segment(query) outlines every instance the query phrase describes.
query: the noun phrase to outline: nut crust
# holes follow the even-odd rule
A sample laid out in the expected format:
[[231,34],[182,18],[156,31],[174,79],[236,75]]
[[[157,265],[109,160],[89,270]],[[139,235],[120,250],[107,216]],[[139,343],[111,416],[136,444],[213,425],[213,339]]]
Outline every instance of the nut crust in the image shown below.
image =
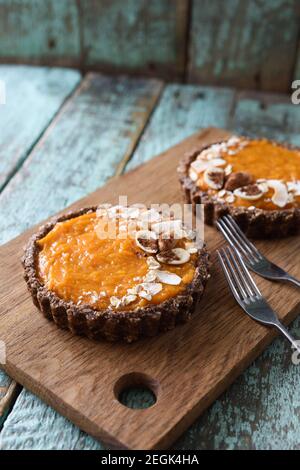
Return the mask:
[[[210,147],[210,145],[202,148],[194,149],[190,152],[184,155],[179,164],[177,170],[184,196],[186,202],[192,204],[194,211],[197,204],[204,204],[204,211],[205,223],[209,225],[214,225],[219,218],[225,215],[230,214],[235,220],[246,235],[252,238],[261,239],[281,238],[299,234],[300,230],[300,208],[294,208],[283,210],[263,210],[256,207],[250,210],[246,207],[236,207],[226,202],[218,201],[216,196],[209,195],[206,191],[202,191],[189,176],[189,169],[190,165],[201,151]],[[286,144],[280,144],[287,148],[300,150],[299,148]]]
[[150,337],[173,328],[179,323],[184,323],[190,319],[203,293],[209,275],[208,264],[208,253],[205,248],[199,249],[194,278],[184,291],[172,298],[166,300],[160,304],[130,311],[114,310],[108,308],[104,310],[95,310],[87,305],[77,305],[70,301],[65,301],[49,290],[38,279],[36,268],[36,259],[39,252],[39,248],[36,242],[43,237],[58,223],[86,213],[95,211],[97,207],[91,207],[67,213],[52,219],[38,230],[30,239],[24,251],[22,262],[24,269],[24,278],[34,303],[47,319],[53,320],[60,328],[68,329],[75,334],[83,335],[96,340],[105,339],[111,341],[125,340],[127,342],[132,342],[142,337]]

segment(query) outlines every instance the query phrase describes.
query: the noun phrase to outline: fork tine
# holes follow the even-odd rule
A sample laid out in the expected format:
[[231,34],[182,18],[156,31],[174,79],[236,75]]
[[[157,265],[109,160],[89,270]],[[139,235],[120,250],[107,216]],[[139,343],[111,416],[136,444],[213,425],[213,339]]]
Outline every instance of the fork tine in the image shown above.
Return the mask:
[[246,253],[249,262],[252,262],[257,260],[256,254],[252,252],[251,248],[248,245],[240,235],[235,228],[235,226],[232,226],[229,219],[228,219],[224,216],[222,221],[227,230],[231,233],[232,236],[235,240],[235,245],[238,245],[239,249],[245,253]]
[[255,246],[246,236],[240,228],[236,222],[232,217],[231,215],[226,215],[224,218],[231,227],[236,230],[237,233],[244,242],[247,247],[249,248],[250,252],[254,252],[260,259],[261,257],[261,255],[259,251]]
[[254,291],[254,295],[262,296],[261,292],[260,291],[254,281],[246,265],[245,264],[243,259],[241,255],[235,247],[233,247],[233,249],[235,253],[241,267],[247,279],[251,286]]
[[240,252],[241,250],[249,262],[250,258],[248,253],[237,239],[231,229],[229,228],[228,227],[223,219],[219,219],[216,224],[217,226],[223,234],[226,239],[230,244],[231,246],[235,246],[237,245],[240,250]]
[[236,256],[237,250],[230,247],[227,247],[227,252],[232,264],[234,265],[237,275],[239,278],[241,282],[242,288],[244,291],[244,298],[250,297],[256,294],[255,293],[255,292],[253,288],[252,290],[244,275],[239,262],[239,258]]
[[244,283],[243,278],[239,275],[238,271],[234,269],[234,264],[230,259],[229,255],[230,251],[229,247],[226,247],[223,252],[224,258],[226,262],[228,270],[231,276],[232,279],[233,277],[234,282],[240,293],[240,297],[242,300],[248,298],[249,296],[246,291],[244,287]]
[[225,253],[224,249],[220,249],[222,250],[217,250],[217,254],[222,268],[226,279],[233,294],[238,303],[241,303],[242,299],[232,280],[231,276],[228,270],[227,265],[228,265],[227,260],[225,262]]

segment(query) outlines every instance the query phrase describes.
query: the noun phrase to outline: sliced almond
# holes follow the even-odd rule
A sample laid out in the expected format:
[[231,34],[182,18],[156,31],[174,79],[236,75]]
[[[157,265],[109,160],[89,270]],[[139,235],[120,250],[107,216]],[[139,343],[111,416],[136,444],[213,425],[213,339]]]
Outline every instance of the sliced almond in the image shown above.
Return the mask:
[[233,168],[231,164],[228,164],[225,168],[225,175],[227,176],[231,174],[232,172],[232,168]]
[[284,207],[288,203],[288,199],[289,195],[288,196],[287,186],[282,182],[278,180],[268,180],[268,183],[267,181],[269,187],[274,190],[274,192],[271,199],[274,204],[279,207]]
[[205,182],[209,187],[213,189],[218,190],[222,188],[224,183],[225,173],[223,169],[219,168],[212,168],[214,167],[206,169],[203,176]]
[[156,280],[156,270],[152,269],[153,270],[149,270],[146,274],[143,279],[144,282],[152,282]]
[[176,219],[172,220],[167,220],[152,224],[151,229],[157,234],[161,234],[163,233],[165,238],[171,237],[169,236],[173,235],[175,239],[182,238],[182,232],[183,234],[182,227],[182,221],[179,219]]
[[155,270],[160,268],[160,263],[152,256],[147,257],[147,261],[146,259],[149,269],[154,270]]
[[234,195],[243,199],[248,200],[256,200],[262,197],[263,193],[260,189],[257,184],[251,184],[234,190]]
[[198,172],[196,172],[191,166],[189,169],[189,176],[191,180],[195,182],[196,181],[198,180],[199,176]]
[[117,296],[112,296],[110,299],[110,304],[114,307],[118,308],[121,304],[122,303],[120,298],[116,297]]
[[141,285],[144,290],[152,296],[154,296],[159,293],[162,289],[162,284],[160,283],[149,282],[145,282],[141,284]]
[[141,212],[139,216],[140,221],[145,222],[151,223],[159,221],[161,219],[161,215],[157,209],[151,208],[151,209]]
[[128,294],[130,295],[125,295],[122,299],[122,303],[125,305],[127,305],[133,302],[137,299],[137,296],[132,294]]
[[151,293],[150,295],[147,291],[143,290],[141,291],[140,291],[138,295],[139,295],[139,297],[146,299],[146,300],[151,301],[152,298]]
[[230,195],[230,193],[226,195],[225,200],[227,202],[230,204],[231,204],[235,201],[235,197],[234,194],[231,193]]
[[300,196],[300,181],[298,180],[299,181],[287,182],[287,185],[288,191],[293,193],[295,197],[296,196]]
[[185,263],[189,261],[190,257],[190,255],[188,251],[182,248],[174,248],[168,252],[158,253],[157,256],[158,261],[159,261],[166,264],[175,265],[180,265]]
[[186,242],[185,244],[185,248],[190,254],[194,254],[198,252],[198,249],[196,244],[192,242]]
[[179,285],[181,282],[181,278],[177,274],[168,272],[169,271],[157,271],[157,276],[158,280],[165,284],[174,285]]
[[158,249],[158,238],[156,233],[152,231],[146,230],[138,230],[135,235],[135,239],[137,246],[147,253],[153,253],[151,254],[157,253]]
[[221,158],[213,158],[209,160],[205,160],[201,158],[202,159],[197,159],[192,162],[190,167],[198,174],[202,173],[209,168],[222,166],[226,164],[225,160]]

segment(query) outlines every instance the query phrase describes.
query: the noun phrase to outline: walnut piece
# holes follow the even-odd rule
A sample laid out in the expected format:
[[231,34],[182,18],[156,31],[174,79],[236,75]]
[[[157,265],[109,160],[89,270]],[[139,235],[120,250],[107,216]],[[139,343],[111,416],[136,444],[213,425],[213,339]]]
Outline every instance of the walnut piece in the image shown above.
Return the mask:
[[252,175],[250,173],[244,172],[234,172],[229,175],[225,184],[225,189],[228,191],[233,191],[238,188],[250,185],[250,184],[254,183],[254,179]]

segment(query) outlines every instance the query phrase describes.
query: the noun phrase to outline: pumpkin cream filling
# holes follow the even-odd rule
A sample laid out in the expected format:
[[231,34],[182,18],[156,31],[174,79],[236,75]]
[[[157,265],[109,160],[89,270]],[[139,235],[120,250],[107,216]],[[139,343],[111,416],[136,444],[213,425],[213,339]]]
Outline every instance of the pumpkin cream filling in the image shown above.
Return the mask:
[[[140,211],[128,213],[128,208],[113,206],[108,209],[109,217],[101,215],[101,211],[91,212],[57,223],[48,234],[37,242],[40,249],[37,261],[38,274],[40,282],[62,299],[80,305],[87,305],[96,310],[111,309],[133,310],[146,307],[151,304],[158,304],[179,294],[192,282],[195,272],[197,247],[193,240],[194,234],[185,230],[182,221],[164,220],[158,211],[154,220],[146,230],[140,227]],[[108,232],[108,223],[115,222],[115,236],[104,237],[100,234]],[[143,217],[148,214],[154,216],[152,210],[142,212]]]
[[225,142],[212,145],[202,151],[190,165],[189,176],[202,191],[206,191],[210,195],[214,196],[221,202],[226,202],[234,206],[242,206],[267,210],[275,210],[295,208],[300,208],[300,151],[263,139],[251,140],[241,137],[234,137]]

